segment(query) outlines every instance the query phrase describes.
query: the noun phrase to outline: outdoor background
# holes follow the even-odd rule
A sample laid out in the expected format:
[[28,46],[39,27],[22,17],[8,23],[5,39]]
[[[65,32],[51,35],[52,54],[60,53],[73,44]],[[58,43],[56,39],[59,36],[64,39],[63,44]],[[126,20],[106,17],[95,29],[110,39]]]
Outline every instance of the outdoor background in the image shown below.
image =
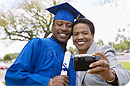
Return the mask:
[[[94,23],[96,32],[95,33],[95,42],[100,45],[104,45],[107,44],[113,46],[116,50],[117,54],[117,58],[121,65],[127,69],[130,70],[130,0],[0,0],[0,52],[0,66],[5,64],[5,66],[10,66],[15,60],[22,49],[28,41],[35,37],[45,38],[51,36],[51,26],[53,19],[54,15],[51,14],[44,9],[47,8],[57,4],[62,3],[67,1],[68,2],[74,7],[82,13],[83,15]],[[77,53],[77,50],[73,44],[72,39],[73,38],[71,38],[68,43],[67,48],[75,54]],[[0,78],[3,83],[4,81],[4,75],[6,71],[6,69],[0,69]]]

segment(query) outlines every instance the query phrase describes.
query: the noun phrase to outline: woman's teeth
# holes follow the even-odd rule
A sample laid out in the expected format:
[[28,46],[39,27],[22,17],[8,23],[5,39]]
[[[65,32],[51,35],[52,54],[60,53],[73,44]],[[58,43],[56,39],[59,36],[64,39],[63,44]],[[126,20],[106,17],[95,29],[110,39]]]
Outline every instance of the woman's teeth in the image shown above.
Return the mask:
[[78,44],[84,44],[86,42],[78,42]]

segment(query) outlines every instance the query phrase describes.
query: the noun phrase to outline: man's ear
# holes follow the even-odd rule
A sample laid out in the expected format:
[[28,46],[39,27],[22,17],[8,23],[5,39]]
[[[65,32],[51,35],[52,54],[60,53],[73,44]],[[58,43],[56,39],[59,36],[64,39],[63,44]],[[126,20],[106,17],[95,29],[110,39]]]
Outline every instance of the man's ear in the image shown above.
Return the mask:
[[51,31],[52,32],[53,32],[52,28]]
[[53,32],[53,29],[55,24],[55,20],[53,20],[52,26],[51,29],[52,27],[51,32]]
[[52,24],[51,32],[53,32],[53,30],[54,24]]

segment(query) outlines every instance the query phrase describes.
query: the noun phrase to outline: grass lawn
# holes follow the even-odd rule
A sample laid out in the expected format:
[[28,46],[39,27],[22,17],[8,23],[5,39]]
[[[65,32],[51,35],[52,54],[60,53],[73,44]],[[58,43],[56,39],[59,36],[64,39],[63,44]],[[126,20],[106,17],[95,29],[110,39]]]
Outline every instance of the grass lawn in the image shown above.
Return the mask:
[[122,66],[123,67],[127,69],[128,70],[130,70],[130,62],[120,62],[120,63]]

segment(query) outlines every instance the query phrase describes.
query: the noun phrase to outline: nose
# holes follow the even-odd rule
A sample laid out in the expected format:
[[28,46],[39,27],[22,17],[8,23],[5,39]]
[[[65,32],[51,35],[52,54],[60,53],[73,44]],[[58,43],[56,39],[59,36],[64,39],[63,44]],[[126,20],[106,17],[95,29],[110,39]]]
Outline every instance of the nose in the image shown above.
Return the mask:
[[66,27],[65,23],[61,29],[63,31],[67,31],[67,25]]
[[84,38],[82,34],[80,33],[77,38],[79,39],[77,40],[80,40]]

